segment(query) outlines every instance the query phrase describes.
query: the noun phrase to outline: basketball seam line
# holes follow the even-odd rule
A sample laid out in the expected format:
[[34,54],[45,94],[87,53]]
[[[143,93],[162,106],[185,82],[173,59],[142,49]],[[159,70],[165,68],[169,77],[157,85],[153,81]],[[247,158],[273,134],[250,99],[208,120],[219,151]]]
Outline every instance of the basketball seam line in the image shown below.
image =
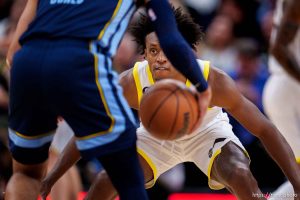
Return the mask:
[[[190,109],[190,111],[192,111],[193,118],[194,116],[195,118],[194,114],[193,109],[191,105],[190,100],[189,100],[184,92],[180,90],[181,94],[182,93],[186,100]],[[197,111],[197,115],[198,114],[195,121],[195,124],[194,123],[191,130],[195,129],[194,128],[194,127],[196,124],[198,120],[197,120],[199,115],[199,111]]]
[[[176,106],[175,119],[174,118],[173,122],[171,130],[171,132],[172,134],[177,121],[179,108],[179,102],[178,95],[175,93],[177,90],[173,93],[175,96],[177,101],[176,102]],[[169,137],[171,136],[173,135],[169,135]]]
[[171,91],[169,95],[168,93],[168,96],[163,99],[158,106],[151,117],[147,126],[149,128],[150,128],[152,121],[157,113],[158,111],[169,97],[175,93],[176,91],[180,89],[180,88],[176,86],[177,87],[173,90],[169,90]]

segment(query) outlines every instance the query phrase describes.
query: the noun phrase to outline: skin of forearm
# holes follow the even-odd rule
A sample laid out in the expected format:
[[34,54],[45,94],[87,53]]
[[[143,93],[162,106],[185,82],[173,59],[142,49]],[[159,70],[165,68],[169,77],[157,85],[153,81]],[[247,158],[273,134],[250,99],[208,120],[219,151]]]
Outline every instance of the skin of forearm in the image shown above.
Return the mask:
[[[228,112],[239,121],[247,130],[260,139],[260,140],[269,154],[282,170],[286,176],[295,187],[300,187],[300,178],[299,167],[296,161],[295,156],[292,151],[290,147],[285,139],[277,129],[253,104],[246,99],[242,98],[241,103],[233,109],[231,108]],[[296,188],[298,192],[300,188]]]
[[20,49],[19,39],[22,34],[27,30],[28,26],[33,20],[36,14],[37,0],[28,0],[28,1],[20,18],[13,38],[8,50],[7,57],[7,63],[10,67],[11,65],[13,56],[18,49]]
[[54,183],[70,168],[81,158],[80,154],[77,148],[76,149],[75,138],[74,136],[69,142],[62,153],[62,156],[59,156],[59,157],[53,168],[47,176],[48,177],[52,177],[51,180],[52,183]]
[[263,133],[259,138],[262,143],[269,154],[282,170],[283,172],[289,180],[293,185],[293,186],[298,185],[300,184],[299,181],[300,180],[299,167],[296,162],[295,157],[290,147],[285,139],[279,132],[275,127],[270,127],[264,131],[264,135]]

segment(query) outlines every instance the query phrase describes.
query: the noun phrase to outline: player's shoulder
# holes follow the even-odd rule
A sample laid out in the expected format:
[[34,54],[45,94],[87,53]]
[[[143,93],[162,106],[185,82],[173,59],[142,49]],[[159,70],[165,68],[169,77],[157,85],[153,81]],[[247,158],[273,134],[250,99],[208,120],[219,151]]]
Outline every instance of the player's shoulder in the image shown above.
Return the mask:
[[197,61],[197,62],[203,71],[204,68],[210,68],[211,64],[212,63],[208,60],[203,60],[198,58]]
[[203,60],[199,58],[196,59],[199,65],[204,65],[205,63],[209,63],[211,62],[207,60]]
[[204,76],[207,81],[211,84],[216,83],[220,83],[220,82],[228,77],[228,74],[219,68],[216,67],[211,64],[211,61],[207,60],[197,59],[197,61],[199,65],[200,66]]
[[148,61],[146,60],[142,60],[144,61],[139,61],[134,64],[134,68],[139,68],[137,69],[146,68],[148,65]]
[[135,63],[132,69],[133,69],[132,72],[133,76],[141,76],[141,75],[146,73],[147,71],[147,69],[149,65],[148,66],[148,61],[144,60],[143,61],[139,61]]
[[209,80],[207,79],[209,78],[211,69],[210,70],[211,66],[210,61],[207,60],[197,59],[198,65],[199,65],[205,79],[205,80]]
[[134,80],[134,76],[139,76],[140,72],[144,70],[145,70],[148,65],[148,63],[145,59],[144,61],[139,61],[134,64],[132,68],[129,69],[124,71],[119,75],[119,79],[122,84],[126,83],[130,83]]

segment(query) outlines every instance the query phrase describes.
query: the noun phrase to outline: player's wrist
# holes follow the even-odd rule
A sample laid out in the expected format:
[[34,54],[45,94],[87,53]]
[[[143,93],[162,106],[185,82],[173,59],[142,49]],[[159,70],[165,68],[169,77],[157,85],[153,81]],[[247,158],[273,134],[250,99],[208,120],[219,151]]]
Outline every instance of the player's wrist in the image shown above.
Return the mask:
[[211,87],[209,85],[206,90],[199,92],[199,90],[197,90],[197,91],[200,97],[201,96],[203,98],[208,98],[210,101],[210,99],[212,95]]
[[203,82],[198,82],[198,83],[194,85],[197,91],[201,93],[207,91],[209,87],[206,81],[201,81]]

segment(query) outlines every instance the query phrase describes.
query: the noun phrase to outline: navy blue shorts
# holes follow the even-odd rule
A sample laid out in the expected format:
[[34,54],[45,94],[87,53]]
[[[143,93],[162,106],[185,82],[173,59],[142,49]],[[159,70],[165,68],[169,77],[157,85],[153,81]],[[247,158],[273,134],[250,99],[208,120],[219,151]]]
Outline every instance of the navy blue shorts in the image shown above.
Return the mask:
[[14,159],[25,164],[33,164],[40,163],[46,160],[48,156],[48,149],[53,137],[53,133],[56,128],[57,116],[62,116],[72,128],[77,138],[76,144],[83,157],[89,158],[115,152],[136,144],[136,120],[122,94],[122,90],[118,83],[118,75],[113,71],[111,58],[100,52],[95,43],[88,43],[87,41],[66,39],[57,40],[37,39],[25,43],[20,51],[14,56],[11,74],[9,125],[9,132],[10,148]]

